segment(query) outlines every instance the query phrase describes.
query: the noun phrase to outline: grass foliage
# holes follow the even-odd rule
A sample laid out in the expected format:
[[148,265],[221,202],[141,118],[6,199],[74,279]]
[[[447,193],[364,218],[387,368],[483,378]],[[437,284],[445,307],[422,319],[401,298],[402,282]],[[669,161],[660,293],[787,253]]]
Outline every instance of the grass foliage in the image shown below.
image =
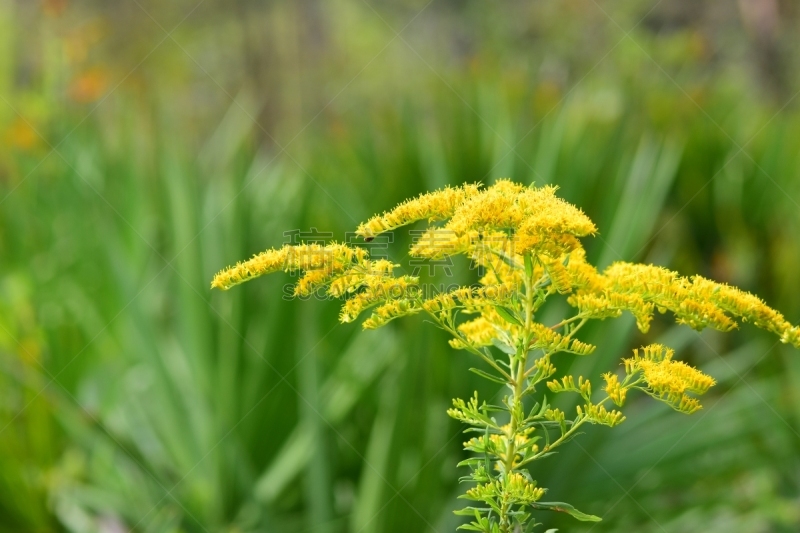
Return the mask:
[[[376,333],[355,326],[336,327],[337,303],[275,300],[289,278],[261,279],[246,290],[212,295],[206,282],[222,265],[284,241],[284,230],[317,228],[341,238],[369,215],[428,189],[507,176],[521,183],[557,184],[563,197],[585,208],[601,232],[586,244],[590,260],[602,267],[618,259],[649,262],[734,283],[763,297],[795,324],[800,320],[797,273],[800,269],[800,134],[795,106],[765,101],[719,74],[705,80],[702,61],[693,57],[692,35],[656,39],[639,27],[632,41],[612,25],[604,30],[621,42],[597,71],[574,63],[588,79],[558,90],[541,69],[512,69],[515,54],[495,51],[497,36],[487,30],[471,64],[424,62],[397,40],[387,51],[397,70],[369,69],[334,104],[324,107],[356,72],[318,74],[333,85],[293,115],[293,68],[282,69],[284,116],[267,124],[276,104],[258,90],[235,91],[205,79],[202,68],[216,76],[223,61],[200,68],[176,44],[106,98],[71,92],[56,74],[70,74],[47,50],[62,38],[47,20],[37,42],[42,78],[20,89],[18,78],[27,47],[2,47],[0,129],[6,131],[0,156],[0,532],[39,531],[246,532],[277,531],[358,533],[455,530],[462,435],[445,413],[451,397],[491,396],[496,387],[467,372],[473,361],[447,347],[445,336],[413,318]],[[695,417],[661,416],[667,407],[633,400],[629,420],[612,433],[590,428],[581,442],[535,473],[544,485],[605,519],[590,531],[796,531],[800,522],[800,359],[786,347],[749,329],[725,337],[655,322],[651,334],[719,381]],[[393,36],[368,9],[348,5],[330,38],[364,65]],[[601,332],[587,328],[586,340],[602,347],[593,357],[573,361],[568,373],[595,376],[641,342],[631,319]],[[23,28],[29,12],[1,3],[2,28]],[[202,39],[183,28],[177,41],[199,56]],[[492,25],[476,7],[452,19]],[[106,94],[136,62],[123,57],[119,75],[112,69]],[[403,260],[409,241],[404,236],[390,246],[392,259]],[[298,21],[292,9],[279,2],[276,14]],[[279,61],[291,61],[293,51],[276,48]],[[421,6],[395,16],[405,24]],[[191,91],[198,111],[181,99]],[[564,521],[567,531],[589,531]],[[554,54],[564,44],[552,36]]]

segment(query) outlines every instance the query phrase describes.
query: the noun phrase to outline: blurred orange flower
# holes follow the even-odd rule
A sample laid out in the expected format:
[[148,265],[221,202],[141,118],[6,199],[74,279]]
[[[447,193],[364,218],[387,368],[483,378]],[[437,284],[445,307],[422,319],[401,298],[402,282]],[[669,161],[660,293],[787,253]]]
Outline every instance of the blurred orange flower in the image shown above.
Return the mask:
[[41,141],[40,137],[33,127],[27,121],[19,117],[4,131],[4,138],[9,145],[22,150],[33,150]]
[[73,101],[80,103],[89,103],[100,99],[106,91],[108,84],[108,75],[105,70],[99,67],[95,67],[87,70],[76,77],[71,83],[68,90],[69,96]]
[[44,0],[43,2],[42,9],[45,14],[51,16],[58,16],[62,14],[66,9],[68,4],[67,0]]

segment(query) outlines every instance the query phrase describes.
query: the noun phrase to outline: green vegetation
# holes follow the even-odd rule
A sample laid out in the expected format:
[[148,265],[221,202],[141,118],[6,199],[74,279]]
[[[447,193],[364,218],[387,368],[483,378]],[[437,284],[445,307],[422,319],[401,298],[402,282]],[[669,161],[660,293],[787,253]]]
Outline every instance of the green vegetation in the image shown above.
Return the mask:
[[[738,285],[763,297],[793,323],[800,321],[797,273],[800,269],[800,140],[793,12],[781,17],[779,77],[761,75],[763,40],[741,29],[738,10],[708,30],[711,14],[692,12],[687,19],[641,1],[604,6],[611,20],[592,3],[509,5],[507,12],[479,3],[398,4],[280,2],[272,4],[205,2],[182,22],[195,3],[141,4],[108,5],[52,1],[0,3],[0,386],[0,531],[253,531],[360,532],[453,531],[462,521],[450,512],[458,506],[462,429],[444,414],[452,397],[492,399],[496,386],[467,371],[475,362],[446,345],[447,336],[414,317],[373,333],[337,324],[337,303],[275,300],[290,276],[254,281],[247,290],[213,295],[206,282],[221,265],[283,243],[285,229],[331,231],[339,241],[362,219],[426,190],[506,176],[520,183],[557,184],[563,197],[584,209],[601,231],[587,246],[588,258],[601,269],[618,260],[650,262]],[[748,327],[730,334],[698,333],[656,318],[648,334],[718,381],[693,417],[663,416],[668,407],[631,397],[629,421],[610,432],[590,426],[580,441],[536,472],[542,484],[604,522],[578,526],[569,516],[554,526],[563,531],[797,531],[800,505],[800,362],[793,350]],[[585,326],[583,339],[600,347],[592,357],[572,359],[561,368],[573,375],[594,376],[615,365],[620,354],[643,344],[632,319],[620,318],[610,330]],[[399,263],[412,240],[399,234],[388,255]],[[557,408],[574,408],[559,394]]]

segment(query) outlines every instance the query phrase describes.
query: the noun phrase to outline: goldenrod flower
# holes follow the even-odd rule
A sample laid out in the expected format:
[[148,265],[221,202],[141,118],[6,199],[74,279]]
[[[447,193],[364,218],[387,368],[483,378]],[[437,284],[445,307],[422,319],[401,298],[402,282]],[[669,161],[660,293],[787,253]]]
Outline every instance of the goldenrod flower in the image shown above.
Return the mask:
[[464,337],[468,344],[466,344],[460,339],[451,339],[449,342],[452,347],[458,349],[462,349],[471,346],[479,347],[492,345],[493,339],[497,338],[498,334],[497,325],[482,315],[481,317],[467,321],[458,326],[458,330]]
[[418,279],[410,276],[404,276],[399,278],[385,277],[364,277],[364,290],[356,294],[345,302],[340,313],[340,321],[344,323],[353,321],[365,310],[388,301],[404,299],[408,300],[418,286]]
[[289,247],[285,246],[283,248],[277,249],[272,249],[259,253],[249,260],[238,263],[233,267],[228,267],[216,274],[211,283],[211,287],[227,290],[234,286],[245,282],[265,274],[285,270],[288,264],[289,251]]
[[[738,326],[738,319],[776,334],[782,342],[800,347],[800,329],[753,294],[697,276],[685,277],[660,266],[618,262],[601,272],[588,262],[579,238],[595,234],[598,229],[581,210],[556,196],[556,187],[525,187],[504,179],[490,186],[466,185],[423,194],[361,224],[356,232],[365,239],[419,221],[433,222],[412,245],[410,256],[435,260],[461,254],[482,270],[478,286],[462,286],[437,295],[426,295],[415,276],[394,276],[395,264],[386,260],[371,260],[363,249],[341,244],[301,244],[268,250],[215,275],[211,287],[225,289],[268,273],[282,271],[300,275],[293,292],[300,298],[315,294],[344,299],[339,319],[350,323],[366,311],[372,311],[362,326],[371,330],[403,317],[424,312],[440,327],[453,335],[450,345],[478,356],[490,372],[475,367],[471,370],[506,387],[507,394],[493,406],[478,402],[477,394],[468,401],[456,399],[447,414],[465,424],[477,435],[465,442],[464,448],[479,455],[463,462],[472,469],[468,479],[476,484],[463,496],[483,504],[460,512],[475,519],[467,527],[477,531],[522,531],[532,509],[550,509],[567,512],[581,520],[600,520],[563,504],[536,503],[544,493],[529,476],[527,465],[551,454],[553,449],[575,437],[581,424],[617,425],[626,419],[620,411],[607,409],[607,403],[623,406],[630,390],[640,390],[680,412],[693,413],[702,407],[697,398],[716,384],[713,378],[674,358],[673,350],[654,343],[634,351],[633,357],[624,359],[625,377],[605,372],[603,391],[594,391],[590,379],[568,375],[555,379],[559,354],[591,355],[596,347],[575,337],[587,321],[619,317],[624,312],[632,313],[641,332],[648,331],[655,311],[672,313],[677,322],[699,330],[708,327],[726,332]],[[529,411],[531,402],[524,402],[543,382],[551,392],[578,394],[582,400],[573,419],[548,405],[546,396]],[[544,324],[540,315],[545,302],[558,293],[577,311],[553,325]]]
[[418,303],[412,300],[406,299],[400,299],[396,300],[390,300],[376,308],[372,316],[365,321],[363,325],[364,329],[376,329],[384,325],[390,321],[400,317],[418,313],[423,310]]
[[263,275],[279,271],[298,271],[323,270],[331,274],[341,271],[355,263],[362,262],[366,259],[367,254],[365,250],[335,243],[325,246],[318,244],[286,245],[278,249],[271,249],[257,254],[248,260],[222,270],[212,280],[211,287],[226,290],[232,287]]
[[[464,322],[458,326],[458,331],[463,335],[465,340],[472,346],[488,346],[492,344],[493,340],[500,337],[500,332],[508,332],[507,334],[512,337],[519,334],[520,327],[509,323],[499,314],[494,306],[488,306],[482,309],[480,317]],[[452,339],[450,342],[451,346],[458,349],[467,347],[461,339]]]
[[609,372],[602,375],[606,382],[605,391],[609,397],[616,405],[621,406],[624,404],[627,392],[627,388],[623,387],[620,383],[617,375]]
[[444,257],[466,253],[475,248],[478,242],[480,237],[478,232],[470,232],[460,235],[446,228],[428,228],[419,238],[414,244],[411,249],[410,254],[413,257],[432,259],[439,259]]
[[547,383],[547,387],[553,392],[562,392],[569,391],[580,392],[575,385],[573,376],[567,375],[562,378],[560,382],[557,380],[553,380]]
[[585,252],[582,248],[578,248],[570,253],[567,258],[567,263],[566,267],[572,279],[571,283],[575,289],[582,289],[586,291],[595,293],[600,292],[605,288],[607,282],[598,272],[595,267],[587,262]]
[[531,328],[533,336],[533,341],[529,348],[532,349],[541,349],[545,352],[552,352],[566,347],[569,343],[569,338],[564,343],[564,336],[558,333],[549,327],[538,323],[532,323]]
[[479,185],[465,185],[461,187],[447,188],[435,192],[423,194],[416,198],[405,202],[390,211],[372,218],[358,227],[357,234],[366,239],[371,239],[380,234],[420,220],[436,221],[446,219],[453,215],[457,207],[470,197],[477,193]]
[[616,318],[622,314],[622,310],[620,307],[613,305],[610,299],[601,293],[582,292],[580,293],[571,295],[567,300],[570,305],[577,308],[581,315],[588,318],[595,319]]
[[511,473],[502,480],[498,479],[484,484],[480,484],[473,488],[467,490],[466,494],[466,498],[477,501],[485,501],[488,499],[494,500],[498,498],[504,498],[510,501],[503,503],[508,503],[514,505],[522,505],[534,503],[540,499],[544,495],[545,490],[535,486],[534,482],[529,481],[526,477],[519,473]]
[[613,427],[623,422],[627,418],[622,413],[616,410],[608,411],[603,405],[587,404],[582,408],[579,404],[576,408],[579,416],[584,417],[592,424],[601,424]]
[[561,258],[553,259],[547,256],[543,256],[541,259],[550,281],[553,286],[559,293],[564,294],[570,293],[572,290],[572,277],[569,272],[563,264]]
[[596,346],[583,342],[577,339],[574,339],[570,341],[569,348],[563,350],[578,355],[589,355],[595,351]]
[[624,360],[626,372],[630,377],[639,375],[646,385],[640,388],[655,398],[663,401],[675,409],[682,412],[691,413],[701,408],[697,400],[687,395],[687,393],[704,394],[715,384],[715,380],[697,369],[690,366],[683,362],[673,360],[674,351],[659,344],[653,344],[640,349],[634,350],[634,357]]
[[560,409],[556,408],[557,409],[549,409],[545,411],[545,419],[550,421],[561,422],[565,421],[565,414]]

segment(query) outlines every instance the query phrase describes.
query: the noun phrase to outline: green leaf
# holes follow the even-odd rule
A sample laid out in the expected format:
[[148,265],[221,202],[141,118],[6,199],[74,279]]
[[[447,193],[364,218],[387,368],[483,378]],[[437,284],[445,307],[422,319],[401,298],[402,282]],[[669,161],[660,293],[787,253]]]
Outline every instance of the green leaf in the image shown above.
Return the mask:
[[[492,475],[491,464],[488,453],[484,451],[484,468],[486,472],[490,479],[492,479]],[[487,425],[484,435],[484,442],[489,442],[489,428]],[[491,502],[486,502],[491,505]],[[485,450],[486,446],[485,445],[484,450]]]
[[593,522],[597,522],[602,521],[602,518],[584,513],[576,509],[572,505],[562,502],[538,502],[530,504],[531,507],[538,510],[546,510],[566,513],[580,521]]
[[495,347],[507,354],[513,355],[516,354],[516,350],[512,347],[493,337],[492,343]]
[[537,526],[542,524],[537,523],[536,520],[532,519],[528,521],[524,531],[526,533],[533,533],[536,527]]
[[500,306],[495,306],[495,308],[500,315],[508,322],[518,326],[522,326],[522,324],[509,310],[504,307]]
[[537,418],[542,417],[549,407],[548,402],[547,404],[546,394],[543,398],[543,402],[540,409],[538,415],[537,413]]
[[500,252],[496,255],[509,266],[515,269],[520,268],[520,265],[512,258],[505,254],[505,253]]
[[[479,508],[471,506],[466,507],[453,511],[454,514],[460,516],[476,516],[476,513],[487,512],[491,511],[491,509],[487,507],[488,508]],[[481,517],[478,513],[476,517]]]
[[579,431],[574,433],[573,433],[564,439],[561,443],[561,444],[565,444],[576,438],[576,437],[584,434],[584,432]]
[[502,384],[506,384],[506,380],[501,377],[492,375],[492,374],[476,368],[471,368],[468,370],[484,378],[496,383]]
[[542,436],[537,436],[529,439],[526,443],[521,446],[517,448],[517,452],[520,453],[532,447],[537,441],[541,440]]

